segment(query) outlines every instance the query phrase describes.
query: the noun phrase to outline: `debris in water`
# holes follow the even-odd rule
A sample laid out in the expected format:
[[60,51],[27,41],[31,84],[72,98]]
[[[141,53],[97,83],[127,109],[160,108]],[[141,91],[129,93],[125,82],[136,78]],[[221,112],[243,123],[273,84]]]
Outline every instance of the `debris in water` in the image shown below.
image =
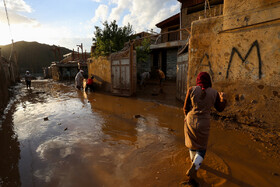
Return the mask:
[[45,116],[44,121],[48,121],[49,120],[47,116],[46,118]]
[[168,131],[173,132],[175,132],[175,130],[171,128],[168,128]]
[[65,128],[64,131],[68,130],[68,128]]
[[58,125],[61,125],[63,123],[58,123]]
[[252,100],[251,102],[252,104],[256,104],[258,102],[256,100]]
[[139,118],[143,116],[139,115],[134,115],[134,118],[138,119]]
[[272,175],[277,176],[279,176],[279,174],[275,172],[273,172]]

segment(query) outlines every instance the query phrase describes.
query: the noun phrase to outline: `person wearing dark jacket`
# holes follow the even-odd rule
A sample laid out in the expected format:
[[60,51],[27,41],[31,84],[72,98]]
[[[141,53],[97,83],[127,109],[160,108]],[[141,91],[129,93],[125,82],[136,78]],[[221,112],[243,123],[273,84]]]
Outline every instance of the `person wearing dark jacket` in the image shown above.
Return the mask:
[[26,71],[25,78],[26,85],[27,89],[31,89],[31,84],[32,76],[29,71]]

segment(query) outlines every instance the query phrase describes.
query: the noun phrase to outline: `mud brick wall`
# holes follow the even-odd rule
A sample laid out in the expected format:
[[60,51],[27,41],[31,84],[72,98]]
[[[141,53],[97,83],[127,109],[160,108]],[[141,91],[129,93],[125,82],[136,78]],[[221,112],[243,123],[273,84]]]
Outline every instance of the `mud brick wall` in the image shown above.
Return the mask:
[[8,88],[19,80],[19,76],[17,63],[16,63],[13,61],[9,62],[5,59],[0,56],[0,113],[2,113],[7,104],[9,100],[9,93]]
[[88,60],[88,74],[89,76],[93,75],[95,76],[94,81],[94,82],[98,87],[101,90],[110,92],[111,90],[111,82],[112,84],[111,77],[111,63],[109,58],[107,57],[99,57],[97,58],[93,57]]
[[[280,52],[279,48],[280,44],[280,23],[279,19],[280,5],[280,1],[276,1],[254,0],[248,0],[243,4],[238,0],[224,0],[224,16],[203,19],[193,22],[191,30],[192,36],[190,40],[189,53],[188,87],[195,84],[196,75],[201,71],[208,71],[212,77],[213,87],[220,91],[227,92],[229,103],[225,113],[241,122],[248,123],[262,121],[279,126],[280,86]],[[241,12],[238,11],[237,6],[239,7]],[[249,4],[253,6],[246,6]]]
[[176,79],[176,75],[177,69],[176,71],[177,63],[177,54],[178,50],[176,48],[174,49],[168,49],[166,53],[167,59],[166,77],[167,79],[171,79],[175,80]]

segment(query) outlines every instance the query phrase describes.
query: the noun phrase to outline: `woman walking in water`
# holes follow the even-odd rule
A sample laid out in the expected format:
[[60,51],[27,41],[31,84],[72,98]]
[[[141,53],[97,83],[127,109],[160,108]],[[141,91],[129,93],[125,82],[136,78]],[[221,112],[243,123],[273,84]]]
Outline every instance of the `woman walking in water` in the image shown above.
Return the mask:
[[196,82],[196,86],[191,87],[187,92],[185,101],[183,109],[184,110],[185,118],[184,130],[185,138],[185,144],[189,151],[192,164],[186,174],[189,176],[189,180],[187,183],[197,187],[198,185],[196,173],[200,166],[204,158],[206,151],[207,146],[210,127],[210,112],[212,107],[214,106],[216,110],[220,112],[224,110],[226,103],[225,94],[222,92],[218,92],[214,89],[210,87],[212,87],[211,79],[209,74],[205,72],[200,72],[197,77]]

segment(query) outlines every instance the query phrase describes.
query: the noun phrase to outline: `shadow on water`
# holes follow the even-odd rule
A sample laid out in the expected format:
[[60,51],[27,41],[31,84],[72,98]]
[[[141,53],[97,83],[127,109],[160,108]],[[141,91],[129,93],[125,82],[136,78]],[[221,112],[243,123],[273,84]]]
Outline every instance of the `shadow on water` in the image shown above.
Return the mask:
[[226,174],[221,172],[221,171],[216,170],[206,165],[202,165],[201,168],[202,169],[203,169],[217,176],[227,180],[229,182],[234,184],[238,186],[247,187],[253,187],[253,186],[246,183],[240,180],[233,178],[233,176],[229,175]]
[[20,178],[19,169],[20,149],[19,145],[20,145],[17,137],[15,134],[14,129],[13,118],[12,114],[13,114],[15,109],[13,106],[12,109],[9,111],[0,125],[0,179],[0,186],[21,186],[21,182]]

